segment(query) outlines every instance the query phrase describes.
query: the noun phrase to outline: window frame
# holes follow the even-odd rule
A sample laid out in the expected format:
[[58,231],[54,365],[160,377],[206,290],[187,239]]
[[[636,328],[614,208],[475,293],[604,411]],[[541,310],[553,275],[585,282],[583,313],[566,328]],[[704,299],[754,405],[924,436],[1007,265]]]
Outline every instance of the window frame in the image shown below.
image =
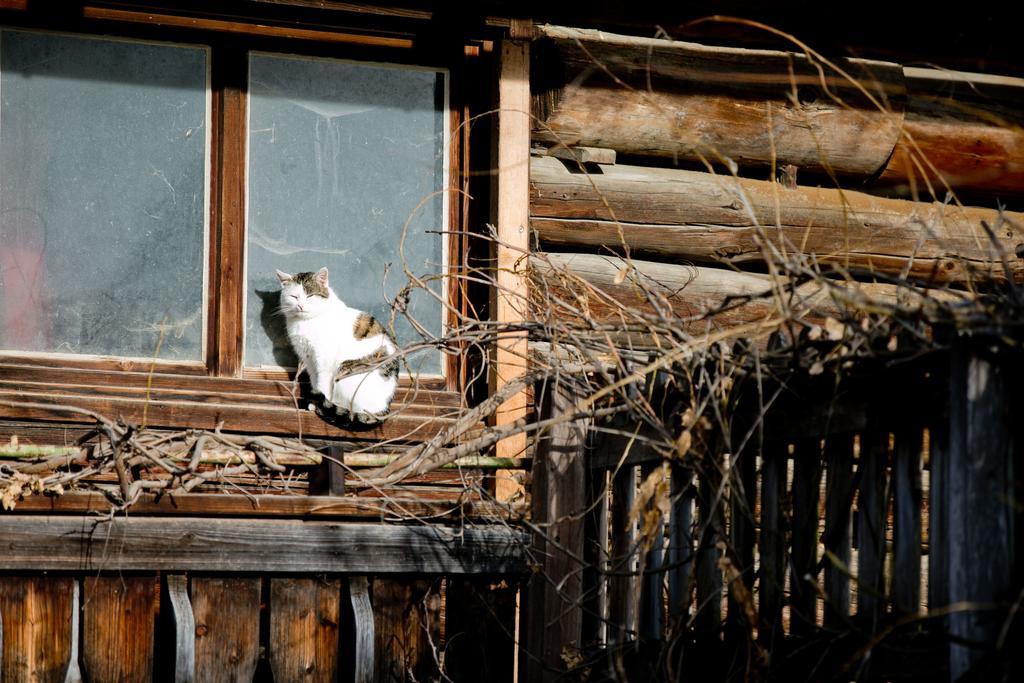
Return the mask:
[[[452,329],[455,313],[474,309],[456,272],[466,272],[468,260],[469,135],[471,115],[490,106],[488,101],[461,83],[470,56],[479,60],[483,50],[466,50],[467,39],[457,34],[449,40],[408,40],[408,46],[380,45],[376,35],[363,42],[358,34],[332,32],[331,28],[298,37],[275,32],[261,33],[261,24],[253,23],[241,32],[194,22],[183,28],[167,28],[150,14],[121,12],[114,21],[102,17],[53,20],[30,17],[5,17],[4,27],[121,39],[204,46],[208,52],[209,91],[208,224],[205,344],[203,361],[174,361],[104,356],[0,351],[0,419],[69,420],[61,406],[75,406],[153,426],[211,428],[223,423],[225,429],[299,433],[309,436],[343,436],[347,433],[299,410],[291,393],[293,371],[244,367],[246,208],[247,84],[250,53],[267,53],[435,69],[445,72],[447,99],[446,213],[448,229],[441,247],[446,269],[443,285],[448,305],[442,308],[442,330]],[[364,438],[427,439],[447,422],[450,413],[461,404],[467,370],[466,353],[443,355],[441,377],[401,378],[396,403],[399,413],[376,429],[357,434]],[[15,407],[19,393],[28,396],[33,407]]]

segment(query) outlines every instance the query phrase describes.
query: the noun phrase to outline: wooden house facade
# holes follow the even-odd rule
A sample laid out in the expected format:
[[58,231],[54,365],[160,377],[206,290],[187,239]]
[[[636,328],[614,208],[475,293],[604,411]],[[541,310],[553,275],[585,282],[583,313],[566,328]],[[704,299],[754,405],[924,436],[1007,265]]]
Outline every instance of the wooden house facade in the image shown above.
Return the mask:
[[[311,0],[0,2],[0,681],[996,680],[1019,667],[1021,564],[1020,322],[1024,308],[1024,69],[1004,44],[987,45],[974,22],[964,44],[931,48],[920,35],[901,42],[878,26],[846,41],[836,26],[809,41],[811,21],[732,2],[737,18],[599,2],[591,11],[497,2],[470,9],[429,2],[359,3]],[[403,372],[389,418],[367,427],[313,412],[278,314],[274,274],[323,267],[341,298],[374,313],[399,339]]]

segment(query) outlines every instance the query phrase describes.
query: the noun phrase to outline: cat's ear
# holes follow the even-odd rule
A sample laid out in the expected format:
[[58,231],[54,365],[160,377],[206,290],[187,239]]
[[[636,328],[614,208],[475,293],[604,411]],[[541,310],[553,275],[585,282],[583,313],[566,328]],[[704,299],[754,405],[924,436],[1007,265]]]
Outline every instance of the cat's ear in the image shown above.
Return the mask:
[[328,287],[328,271],[327,267],[322,267],[316,274],[316,279],[317,283],[324,287]]
[[293,279],[291,275],[280,270],[276,270],[276,273],[282,287],[287,283]]

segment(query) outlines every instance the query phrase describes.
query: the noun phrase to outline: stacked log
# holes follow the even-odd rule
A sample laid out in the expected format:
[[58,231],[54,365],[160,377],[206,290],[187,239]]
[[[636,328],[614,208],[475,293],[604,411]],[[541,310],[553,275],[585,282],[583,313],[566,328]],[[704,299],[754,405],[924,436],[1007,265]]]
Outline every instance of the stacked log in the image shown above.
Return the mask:
[[[950,189],[1024,197],[1024,80],[940,71],[853,59],[827,62],[812,55],[766,50],[730,49],[548,26],[541,28],[532,77],[535,123],[532,138],[538,149],[531,160],[530,223],[542,251],[530,262],[535,278],[556,297],[563,296],[590,320],[621,323],[623,306],[648,316],[666,313],[649,295],[652,291],[692,333],[768,320],[782,312],[771,293],[789,289],[774,267],[785,261],[845,280],[849,294],[888,303],[907,300],[905,281],[922,288],[973,290],[1011,281],[1024,283],[1024,213],[961,205]],[[786,313],[814,321],[839,314],[835,287],[818,282],[798,286]],[[902,186],[915,196],[939,197],[945,201],[915,201],[877,196],[866,191],[872,185]],[[582,300],[559,273],[572,273],[601,293]],[[789,184],[743,177],[754,171],[762,177],[789,165]],[[793,171],[827,181],[828,187],[798,186]],[[913,306],[952,296],[918,289]],[[722,306],[739,298],[743,305]]]

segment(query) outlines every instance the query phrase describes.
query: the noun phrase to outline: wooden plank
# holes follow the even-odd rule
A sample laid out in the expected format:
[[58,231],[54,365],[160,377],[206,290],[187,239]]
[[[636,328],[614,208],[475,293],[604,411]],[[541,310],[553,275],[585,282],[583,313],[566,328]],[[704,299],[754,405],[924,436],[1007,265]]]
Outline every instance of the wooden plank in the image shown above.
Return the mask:
[[858,509],[857,615],[864,623],[864,627],[871,631],[876,630],[885,611],[886,600],[885,565],[888,495],[886,469],[888,464],[889,436],[888,431],[879,431],[876,427],[862,435],[859,466]]
[[159,599],[159,579],[153,576],[104,576],[87,576],[84,580],[83,603],[83,662],[87,679],[91,681],[147,681],[153,678],[154,635]]
[[[593,174],[571,173],[561,161],[537,156],[531,160],[531,226],[543,243],[561,248],[583,245],[622,253],[624,244],[635,255],[749,266],[764,264],[766,242],[782,253],[813,254],[818,263],[871,270],[896,275],[905,271],[912,276],[939,282],[983,278],[1005,279],[999,249],[1010,255],[1009,266],[1016,280],[1024,279],[1024,264],[1011,256],[1024,234],[1024,213],[1008,212],[1009,223],[1001,220],[995,209],[958,206],[938,201],[913,201],[884,198],[856,191],[805,187],[785,188],[773,182],[684,170],[617,165]],[[982,220],[997,230],[992,241],[982,225]]]
[[188,595],[188,578],[182,574],[171,574],[166,576],[167,595],[171,606],[175,629],[174,683],[191,683],[196,680],[196,620]]
[[[525,511],[521,506],[511,507],[487,501],[432,500],[417,497],[418,488],[397,498],[334,498],[326,496],[243,495],[218,493],[193,493],[158,497],[152,494],[143,494],[131,508],[133,516],[183,515],[246,517],[282,517],[312,519],[334,518],[393,519],[422,517],[517,521]],[[61,497],[31,496],[17,503],[16,514],[106,513],[111,509],[110,501],[98,492],[65,493]],[[11,513],[0,511],[0,518]]]
[[354,636],[353,659],[353,683],[373,683],[376,668],[374,615],[369,592],[369,584],[366,576],[353,576],[348,579],[350,601],[353,617]]
[[671,491],[672,501],[668,558],[669,571],[668,582],[668,615],[676,629],[689,618],[691,595],[694,553],[693,548],[693,526],[696,489],[693,480],[693,471],[678,464],[674,464],[671,474]]
[[[495,318],[499,323],[512,326],[528,318],[527,301],[527,281],[523,274],[525,257],[529,252],[530,77],[530,60],[529,41],[503,40],[501,47],[498,99],[497,188],[496,301]],[[525,331],[502,334],[496,341],[494,358],[496,390],[526,372],[527,335]],[[524,392],[515,395],[498,408],[495,415],[496,425],[504,425],[526,416],[527,396]],[[525,433],[501,441],[495,446],[498,457],[520,457],[526,449]],[[496,479],[502,487],[495,493],[499,500],[509,500],[522,488],[513,485],[507,474]]]
[[830,553],[834,560],[825,557],[825,599],[824,622],[826,628],[840,628],[846,625],[850,611],[850,587],[849,576],[851,561],[851,512],[853,504],[853,436],[846,434],[838,434],[826,438],[825,449],[826,468],[825,519],[824,544],[826,553]]
[[376,661],[374,680],[380,683],[402,683],[408,680],[431,680],[438,674],[433,649],[440,644],[440,596],[437,583],[433,580],[413,579],[389,579],[374,577],[372,589]]
[[637,535],[634,522],[629,514],[634,502],[637,483],[636,467],[627,465],[613,472],[610,522],[611,544],[608,566],[611,576],[608,595],[609,614],[607,639],[610,646],[622,646],[636,639],[637,631],[637,619],[636,600],[638,579],[635,575]]
[[949,508],[950,500],[947,493],[950,489],[951,483],[949,479],[949,419],[939,419],[929,426],[929,471],[928,540],[929,544],[928,563],[928,611],[941,609],[949,604],[949,553],[947,545],[949,536]]
[[332,683],[338,675],[338,667],[341,578],[270,578],[270,614],[269,661],[276,683],[293,683],[301,681]]
[[797,442],[794,454],[792,538],[792,551],[790,569],[790,628],[793,635],[807,635],[813,633],[816,627],[817,599],[817,557],[820,483],[822,467],[821,445],[819,439],[803,439]]
[[259,639],[261,579],[241,577],[206,577],[192,576],[191,581],[191,601],[196,625],[195,636],[196,681],[229,681],[233,683],[250,683],[255,675],[259,656]]
[[[756,540],[755,514],[757,493],[756,470],[756,450],[748,445],[743,451],[736,456],[731,469],[732,479],[730,490],[730,520],[729,533],[731,558],[740,572],[742,581],[748,592],[752,597],[755,575],[754,552]],[[734,598],[735,590],[731,583],[729,587],[728,622],[731,630],[741,642],[749,636],[751,626],[745,613],[745,606]]]
[[895,610],[899,613],[917,613],[920,609],[921,585],[921,520],[922,486],[921,478],[922,436],[920,430],[898,430],[895,435],[895,444],[893,456],[892,486],[894,499],[892,596]]
[[[1019,512],[1014,503],[1019,494],[1014,491],[1016,476],[1014,458],[1021,450],[1019,385],[1020,366],[1006,350],[961,342],[954,348],[950,386],[950,409],[948,478],[944,493],[949,503],[947,544],[949,603],[991,604],[1016,599],[1019,594],[1018,576],[1015,572],[1016,551],[1019,547]],[[950,635],[949,664],[950,680],[957,680],[995,650],[1004,622],[1003,614],[992,610],[957,611],[949,616]]]
[[762,456],[760,533],[759,626],[758,639],[770,647],[785,637],[782,616],[785,558],[785,531],[782,507],[782,500],[785,494],[787,457],[786,443],[767,444]]
[[[825,173],[870,176],[884,166],[899,137],[904,93],[902,69],[896,64],[845,59],[835,61],[851,79],[802,55],[780,51],[709,47],[687,42],[616,35],[603,31],[544,26],[551,62],[536,87],[534,140],[612,148],[623,154],[710,163],[726,158],[743,167],[792,165]],[[852,79],[860,81],[870,97],[858,90]]]
[[125,22],[130,22],[256,36],[262,36],[294,40],[306,40],[394,49],[408,49],[413,47],[414,41],[409,37],[353,33],[288,25],[279,25],[242,21],[235,21],[154,13],[86,6],[83,10],[85,18]]
[[56,577],[7,575],[0,577],[0,621],[3,625],[0,641],[0,680],[14,682],[31,681],[63,683],[72,650],[69,629],[73,611],[73,592],[75,579],[71,577]]
[[[590,468],[587,473],[587,499],[589,503],[584,521],[584,532],[581,609],[581,647],[585,649],[603,646],[607,641],[608,597],[608,569],[609,491],[610,484],[607,470],[597,470]],[[595,453],[590,453],[591,461]]]
[[[540,568],[531,584],[527,618],[531,629],[529,648],[536,658],[530,676],[534,680],[547,680],[566,667],[561,653],[580,649],[582,620],[581,603],[582,590],[581,561],[584,550],[584,517],[587,507],[586,451],[588,439],[588,422],[584,420],[567,420],[553,426],[538,441],[532,469],[532,520],[538,530],[534,538],[534,549]],[[552,418],[573,412],[580,396],[574,387],[555,382],[540,397],[542,415]]]
[[109,519],[49,516],[1,515],[0,520],[0,543],[6,550],[0,558],[0,570],[62,570],[77,571],[120,570],[272,572],[293,573],[337,572],[368,573],[520,574],[526,572],[526,535],[507,526],[483,525],[461,528],[279,520],[132,517]]
[[473,683],[480,681],[499,683],[512,683],[515,657],[514,626],[516,619],[516,586],[503,580],[454,578],[448,580],[445,593],[446,607],[445,611],[446,669],[445,674],[456,683]]
[[[656,524],[648,530],[651,540],[650,550],[645,555],[643,564],[644,572],[641,578],[641,591],[639,609],[639,636],[654,648],[658,648],[660,643],[664,638],[664,618],[663,614],[664,604],[663,586],[664,578],[662,567],[664,563],[664,530],[665,520],[659,516]],[[659,476],[662,465],[649,464],[641,467],[641,481],[647,481],[649,476]],[[654,512],[657,501],[652,499],[647,506],[646,512]]]
[[698,641],[710,642],[719,640],[722,621],[722,601],[723,577],[719,560],[722,554],[717,543],[725,541],[724,514],[725,499],[721,496],[722,475],[719,461],[721,454],[710,455],[702,460],[702,469],[699,474],[697,503],[699,536],[697,540],[696,565],[696,606],[695,624]]
[[[70,642],[70,652],[67,670],[64,679],[64,683],[84,683],[80,665],[81,619],[82,610],[81,597],[81,588],[79,580],[74,578],[72,588],[72,609],[69,638]],[[2,634],[0,634],[0,641],[2,641]]]

